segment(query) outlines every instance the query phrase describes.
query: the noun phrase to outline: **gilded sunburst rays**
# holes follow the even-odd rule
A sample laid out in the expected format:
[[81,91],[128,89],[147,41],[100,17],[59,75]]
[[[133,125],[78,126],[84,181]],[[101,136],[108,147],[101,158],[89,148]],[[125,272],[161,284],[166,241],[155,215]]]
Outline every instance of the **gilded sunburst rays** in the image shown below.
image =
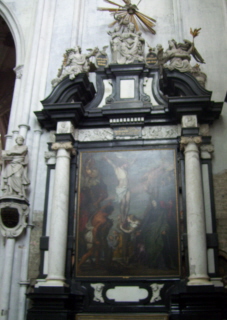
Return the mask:
[[104,1],[117,7],[118,8],[110,8],[98,7],[97,9],[101,11],[109,11],[114,17],[115,21],[109,24],[109,27],[112,27],[117,23],[122,26],[126,25],[131,22],[135,25],[136,30],[139,31],[140,27],[143,28],[148,29],[152,34],[156,34],[155,30],[153,28],[155,25],[156,20],[140,12],[139,13],[138,5],[132,4],[130,0],[123,0],[125,4],[126,5],[121,5],[112,1],[108,0],[104,0]]

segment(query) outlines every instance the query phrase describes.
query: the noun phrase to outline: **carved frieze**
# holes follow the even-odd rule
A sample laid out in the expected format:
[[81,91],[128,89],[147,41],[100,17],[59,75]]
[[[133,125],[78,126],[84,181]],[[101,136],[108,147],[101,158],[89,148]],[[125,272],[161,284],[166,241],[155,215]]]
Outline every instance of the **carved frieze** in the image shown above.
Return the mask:
[[159,138],[157,139],[164,138],[176,138],[179,134],[179,127],[177,126],[154,126],[150,127],[147,127],[143,128],[142,133],[142,137],[145,139],[152,139]]
[[79,135],[78,137],[79,141],[101,141],[112,140],[113,138],[113,133],[112,129],[90,129],[86,130],[79,130]]

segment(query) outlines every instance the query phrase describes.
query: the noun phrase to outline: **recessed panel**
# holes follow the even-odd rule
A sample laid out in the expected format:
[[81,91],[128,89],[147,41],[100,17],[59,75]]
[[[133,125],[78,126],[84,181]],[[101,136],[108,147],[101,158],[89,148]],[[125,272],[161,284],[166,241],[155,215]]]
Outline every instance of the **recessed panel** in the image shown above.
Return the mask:
[[120,98],[123,99],[133,99],[135,96],[135,81],[133,79],[127,80],[120,80]]

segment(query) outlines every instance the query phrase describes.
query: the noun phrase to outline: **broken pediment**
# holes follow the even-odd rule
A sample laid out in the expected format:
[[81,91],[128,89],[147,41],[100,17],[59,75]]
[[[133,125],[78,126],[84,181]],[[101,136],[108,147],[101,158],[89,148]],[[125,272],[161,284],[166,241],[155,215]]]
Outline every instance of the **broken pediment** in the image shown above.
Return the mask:
[[165,69],[161,75],[158,67],[148,68],[143,64],[139,63],[135,64],[122,65],[114,64],[104,68],[99,68],[96,72],[96,82],[97,92],[95,92],[94,85],[89,80],[87,74],[83,73],[78,75],[71,81],[68,76],[62,80],[53,90],[49,97],[42,101],[44,107],[42,111],[35,112],[36,116],[43,127],[49,130],[55,130],[58,121],[71,121],[76,127],[83,128],[92,128],[113,126],[117,119],[130,119],[126,122],[130,125],[139,120],[142,125],[179,124],[183,115],[188,115],[192,114],[197,115],[200,123],[211,123],[220,116],[222,107],[222,103],[216,103],[210,100],[212,92],[205,90],[194,77],[189,73],[182,73],[176,70],[172,71]]

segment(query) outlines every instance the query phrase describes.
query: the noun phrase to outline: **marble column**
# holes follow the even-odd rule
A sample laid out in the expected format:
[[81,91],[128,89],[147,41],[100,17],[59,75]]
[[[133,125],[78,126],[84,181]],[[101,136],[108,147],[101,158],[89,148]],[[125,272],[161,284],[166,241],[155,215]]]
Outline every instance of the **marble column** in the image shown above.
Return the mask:
[[42,284],[42,286],[53,286],[60,287],[65,286],[65,266],[66,254],[67,238],[68,216],[69,192],[70,159],[70,154],[73,150],[72,143],[70,142],[57,142],[52,145],[52,149],[57,151],[56,159],[55,176],[52,205],[50,226],[49,247],[48,274],[45,283]]
[[186,194],[187,225],[188,245],[189,271],[190,272],[188,285],[212,285],[207,274],[207,257],[206,234],[205,225],[204,204],[201,171],[199,151],[199,145],[202,141],[201,137],[181,137],[181,145],[184,149],[185,157],[185,172]]

